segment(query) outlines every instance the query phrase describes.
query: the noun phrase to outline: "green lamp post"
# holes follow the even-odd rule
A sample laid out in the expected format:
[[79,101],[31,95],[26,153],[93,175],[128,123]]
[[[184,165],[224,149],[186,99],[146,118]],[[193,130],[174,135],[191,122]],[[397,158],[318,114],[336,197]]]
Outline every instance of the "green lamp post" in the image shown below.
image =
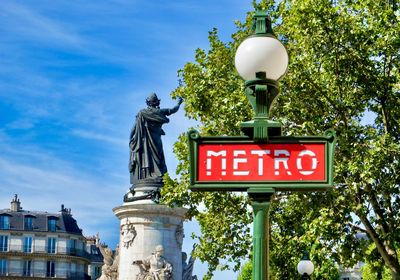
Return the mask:
[[254,18],[254,32],[240,44],[236,52],[235,65],[239,74],[245,81],[246,88],[245,93],[254,111],[254,116],[252,120],[242,123],[241,128],[246,136],[202,136],[195,130],[188,131],[188,136],[190,167],[190,190],[195,191],[246,191],[250,197],[254,215],[253,229],[252,280],[269,280],[269,210],[271,199],[275,191],[322,191],[333,186],[333,161],[336,139],[334,131],[328,129],[324,136],[281,136],[281,123],[269,119],[269,115],[273,102],[279,93],[278,81],[284,76],[287,71],[289,59],[286,48],[273,34],[270,20],[265,11],[256,11]]
[[[241,123],[241,130],[256,142],[267,142],[270,136],[281,136],[281,123],[269,119],[269,113],[273,102],[279,92],[278,82],[285,74],[287,70],[289,58],[286,49],[280,41],[276,39],[272,31],[271,22],[265,11],[256,11],[254,18],[254,34],[243,41],[237,49],[235,57],[235,66],[239,74],[245,81],[246,89],[245,93],[254,111],[254,118],[250,121]],[[253,258],[252,262],[253,266],[252,277],[253,280],[269,280],[269,209],[271,198],[275,191],[274,188],[265,187],[249,188],[247,191],[252,201],[254,219],[253,224]]]

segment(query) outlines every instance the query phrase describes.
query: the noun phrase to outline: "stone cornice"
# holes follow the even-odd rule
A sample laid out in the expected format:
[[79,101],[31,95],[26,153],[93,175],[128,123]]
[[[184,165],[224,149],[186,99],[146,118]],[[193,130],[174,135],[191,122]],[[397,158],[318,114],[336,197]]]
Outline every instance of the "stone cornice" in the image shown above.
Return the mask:
[[34,277],[28,276],[30,277],[24,276],[19,276],[11,275],[7,276],[3,275],[1,277],[0,275],[0,280],[5,279],[22,280],[44,280],[48,279],[49,280],[64,280],[68,278],[50,277],[52,278],[46,277]]
[[15,235],[31,234],[32,235],[38,236],[57,235],[61,238],[71,239],[71,237],[76,237],[80,240],[84,242],[85,238],[82,234],[76,234],[67,232],[57,231],[50,231],[30,230],[26,230],[6,229],[1,229],[0,231],[0,235],[6,234]]
[[[86,263],[86,264],[90,264],[90,260],[87,258],[72,255],[64,254],[52,254],[37,252],[27,253],[15,251],[10,251],[6,252],[0,252],[0,258],[5,257],[12,257],[31,258],[35,259],[40,258],[50,259],[52,260],[57,259],[70,260],[74,260],[78,261],[79,260]],[[0,279],[1,280],[1,276]]]
[[131,216],[135,214],[158,216],[160,217],[165,216],[169,216],[167,217],[174,216],[180,218],[185,218],[188,209],[179,207],[171,208],[166,205],[160,204],[141,204],[133,202],[129,203],[129,202],[121,206],[116,207],[112,209],[115,215],[119,218],[125,218],[125,216]]

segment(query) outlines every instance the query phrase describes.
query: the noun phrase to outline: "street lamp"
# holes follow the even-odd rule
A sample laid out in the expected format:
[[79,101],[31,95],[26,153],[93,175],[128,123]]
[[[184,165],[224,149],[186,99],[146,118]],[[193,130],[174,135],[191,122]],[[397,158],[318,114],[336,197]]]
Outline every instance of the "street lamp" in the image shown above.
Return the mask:
[[[254,18],[254,33],[240,44],[236,52],[235,59],[235,66],[239,74],[245,81],[246,88],[245,93],[254,111],[254,116],[253,120],[241,123],[241,129],[247,136],[257,142],[266,142],[272,136],[281,136],[281,123],[269,119],[269,113],[273,102],[279,92],[278,82],[285,74],[287,70],[289,58],[286,49],[280,41],[274,36],[271,25],[271,20],[267,15],[266,11],[256,11]],[[255,188],[250,188],[246,190],[251,199],[251,203],[253,210],[253,235],[252,280],[269,280],[269,208],[272,196],[276,190],[265,185]]]
[[[254,111],[254,116],[252,120],[241,123],[241,129],[246,136],[201,137],[198,132],[193,130],[188,132],[190,156],[190,188],[194,191],[247,191],[253,211],[253,243],[252,266],[252,280],[269,280],[269,210],[272,197],[276,190],[307,191],[324,190],[333,185],[333,154],[336,140],[334,131],[328,131],[325,136],[285,137],[281,135],[281,123],[269,119],[269,113],[274,100],[279,93],[278,81],[285,75],[288,67],[289,56],[283,44],[274,36],[271,26],[271,22],[265,11],[256,11],[254,18],[254,33],[240,44],[235,54],[235,65],[239,74],[245,81],[245,93]],[[312,171],[304,171],[302,165],[302,156],[311,156],[312,166],[307,167]],[[281,160],[286,170],[286,176],[279,172]],[[314,169],[319,167],[318,174],[322,174],[321,178],[309,177],[318,170]],[[226,170],[229,165],[229,176]],[[304,142],[308,147],[303,147]],[[290,167],[294,172],[289,171]]]
[[300,262],[298,263],[297,268],[298,271],[301,276],[301,278],[299,279],[305,280],[310,279],[310,275],[313,273],[314,269],[314,265],[309,258],[309,256],[308,252],[304,251],[303,256]]
[[[325,190],[333,185],[333,156],[336,140],[334,131],[328,131],[325,136],[285,137],[281,135],[281,123],[269,119],[269,113],[273,102],[279,92],[278,81],[286,74],[289,59],[288,54],[284,46],[273,34],[270,21],[265,11],[256,11],[254,18],[254,34],[243,41],[238,48],[235,57],[235,65],[239,74],[245,79],[245,94],[253,108],[255,114],[253,120],[241,123],[241,128],[246,136],[201,137],[198,132],[193,130],[188,132],[190,156],[190,188],[194,191],[246,191],[250,198],[253,211],[253,231],[252,280],[269,280],[269,210],[272,197],[276,190],[307,191]],[[312,156],[312,173],[303,171],[301,156]],[[284,168],[287,172],[285,176],[278,171],[280,165],[278,159],[284,160]],[[308,177],[316,172],[314,162],[321,163],[316,165],[321,178]],[[289,172],[289,165],[292,166],[293,172]],[[229,165],[229,175],[226,171]],[[304,142],[308,147],[303,147]],[[268,167],[264,166],[264,161]]]
[[256,11],[254,18],[254,25],[255,29],[253,34],[242,42],[236,51],[235,60],[235,66],[240,76],[245,80],[246,90],[246,95],[255,112],[254,120],[248,121],[241,124],[242,131],[247,135],[257,141],[267,140],[269,136],[276,136],[281,135],[281,123],[269,120],[269,112],[273,101],[279,92],[278,86],[278,82],[286,73],[288,66],[289,58],[285,47],[275,36],[272,30],[270,19],[265,11]]

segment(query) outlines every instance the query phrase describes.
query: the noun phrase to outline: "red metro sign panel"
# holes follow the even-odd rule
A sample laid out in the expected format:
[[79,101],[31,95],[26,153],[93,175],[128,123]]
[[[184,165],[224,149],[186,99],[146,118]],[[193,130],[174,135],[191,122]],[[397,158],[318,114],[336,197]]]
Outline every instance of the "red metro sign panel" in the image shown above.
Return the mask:
[[189,142],[191,161],[191,188],[195,190],[244,190],[248,188],[257,186],[272,187],[279,190],[302,189],[316,189],[326,188],[332,185],[333,161],[334,135],[307,137],[271,137],[268,143],[257,143],[245,137],[201,137],[194,131],[189,136]]
[[238,180],[251,181],[297,181],[301,180],[324,181],[326,177],[325,170],[325,145],[322,143],[298,144],[260,144],[251,143],[247,144],[200,144],[198,150],[198,181],[234,181]]

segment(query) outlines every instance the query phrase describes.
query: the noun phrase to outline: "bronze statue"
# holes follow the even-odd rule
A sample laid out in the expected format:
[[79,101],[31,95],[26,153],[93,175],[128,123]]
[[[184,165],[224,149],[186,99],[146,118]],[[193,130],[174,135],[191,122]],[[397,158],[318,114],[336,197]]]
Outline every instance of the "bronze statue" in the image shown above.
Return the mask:
[[[129,193],[125,195],[124,202],[145,199],[151,199],[158,202],[159,196],[159,190],[162,186],[162,177],[167,171],[161,137],[165,133],[162,128],[162,125],[169,122],[168,116],[177,112],[183,100],[179,96],[177,105],[171,109],[165,108],[160,108],[160,100],[154,92],[146,100],[147,108],[140,110],[136,117],[135,123],[131,131],[129,144],[130,150],[130,158],[129,162],[130,180],[132,186]],[[140,189],[145,189],[140,196],[134,194]]]

